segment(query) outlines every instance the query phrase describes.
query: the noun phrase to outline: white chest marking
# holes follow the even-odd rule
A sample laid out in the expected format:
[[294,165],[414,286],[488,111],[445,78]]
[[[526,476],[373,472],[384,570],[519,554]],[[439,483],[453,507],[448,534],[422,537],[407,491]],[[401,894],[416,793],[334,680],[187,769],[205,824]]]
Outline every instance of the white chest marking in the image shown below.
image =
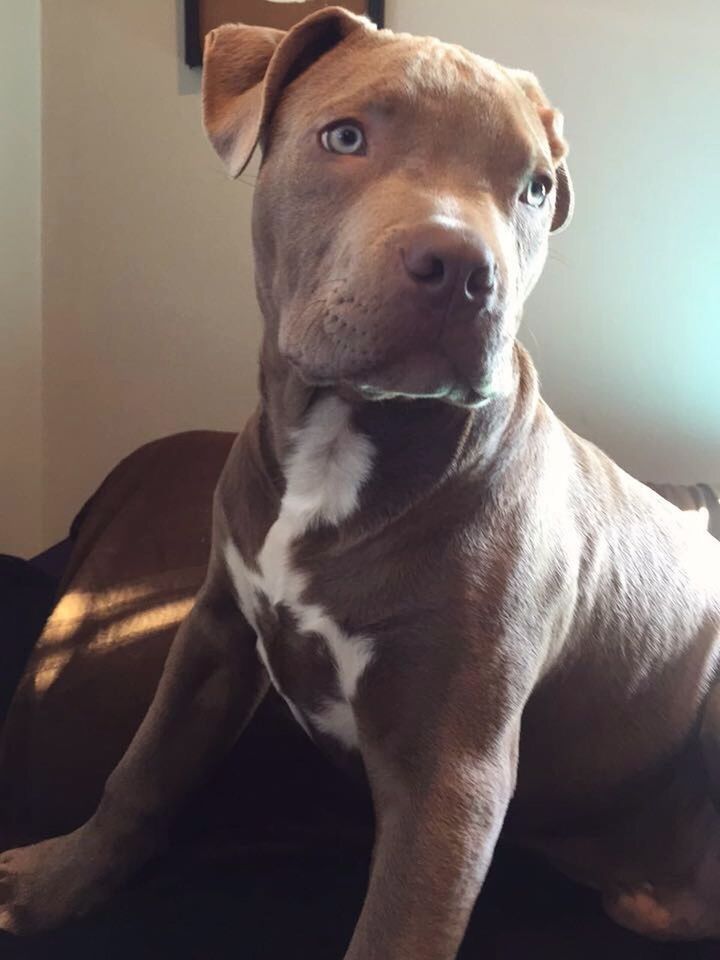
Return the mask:
[[358,739],[352,704],[359,680],[372,658],[372,642],[369,638],[345,633],[322,606],[303,602],[309,579],[304,572],[289,565],[292,544],[308,530],[324,524],[336,525],[351,515],[358,506],[360,489],[370,474],[374,449],[368,438],[351,430],[349,406],[336,397],[330,396],[317,403],[304,425],[294,436],[294,447],[285,465],[286,490],[277,519],[272,526],[256,559],[257,573],[247,567],[234,543],[225,544],[225,558],[243,613],[258,634],[258,651],[276,688],[283,693],[272,670],[257,622],[258,601],[263,595],[272,604],[283,603],[292,611],[301,633],[313,633],[322,636],[335,663],[342,700],[330,700],[323,709],[306,717],[285,697],[297,720],[309,733],[308,724],[336,737],[348,748],[357,747]]

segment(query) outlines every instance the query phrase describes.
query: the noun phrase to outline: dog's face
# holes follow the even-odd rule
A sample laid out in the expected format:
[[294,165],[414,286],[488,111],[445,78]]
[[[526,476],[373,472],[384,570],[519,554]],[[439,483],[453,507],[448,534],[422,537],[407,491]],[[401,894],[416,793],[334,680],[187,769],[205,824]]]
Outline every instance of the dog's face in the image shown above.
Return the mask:
[[[523,303],[540,275],[546,256],[549,232],[567,221],[572,201],[559,114],[549,106],[531,74],[511,70],[439,41],[377,31],[340,10],[330,9],[309,18],[288,35],[246,27],[221,28],[208,41],[205,84],[206,122],[210,136],[234,174],[244,166],[258,137],[265,151],[256,190],[254,221],[258,292],[272,340],[306,382],[342,386],[369,398],[425,396],[472,407],[509,388],[513,344]],[[247,62],[255,67],[249,82]]]

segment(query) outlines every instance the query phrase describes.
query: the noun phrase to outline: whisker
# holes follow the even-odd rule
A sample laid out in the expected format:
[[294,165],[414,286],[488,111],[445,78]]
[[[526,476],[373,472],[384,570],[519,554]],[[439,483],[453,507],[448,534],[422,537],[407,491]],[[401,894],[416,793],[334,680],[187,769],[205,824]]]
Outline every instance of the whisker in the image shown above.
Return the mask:
[[525,334],[527,334],[531,339],[535,348],[540,349],[540,344],[536,335],[534,331],[530,325],[526,325],[523,329]]
[[558,263],[563,266],[567,267],[571,266],[570,265],[569,261],[564,257],[556,253],[551,251],[548,256],[548,260]]

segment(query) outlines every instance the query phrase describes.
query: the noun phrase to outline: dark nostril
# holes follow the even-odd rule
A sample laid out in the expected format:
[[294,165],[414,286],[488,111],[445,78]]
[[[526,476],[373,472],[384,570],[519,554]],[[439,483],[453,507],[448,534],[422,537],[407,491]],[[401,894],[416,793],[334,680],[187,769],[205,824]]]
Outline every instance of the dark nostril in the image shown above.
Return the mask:
[[467,277],[465,285],[465,294],[468,300],[473,301],[479,301],[485,299],[494,289],[496,280],[494,263],[488,263],[474,269]]
[[438,257],[430,256],[429,268],[422,278],[425,281],[429,283],[441,283],[445,276],[445,266],[443,260]]

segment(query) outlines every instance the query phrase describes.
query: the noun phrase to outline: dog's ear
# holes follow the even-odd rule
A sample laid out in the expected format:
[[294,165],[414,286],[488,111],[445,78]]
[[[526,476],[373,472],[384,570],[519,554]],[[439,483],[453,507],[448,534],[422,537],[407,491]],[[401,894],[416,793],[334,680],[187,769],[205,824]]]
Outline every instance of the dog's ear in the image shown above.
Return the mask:
[[534,75],[526,70],[507,70],[510,76],[521,88],[528,99],[532,102],[545,129],[552,157],[556,165],[557,188],[551,232],[556,232],[568,225],[572,217],[574,209],[574,192],[567,164],[568,145],[563,135],[564,118],[560,112],[552,107]]
[[307,17],[288,32],[243,24],[227,24],[210,32],[205,40],[203,84],[203,115],[205,128],[211,143],[233,177],[239,176],[248,164],[284,88],[315,61],[358,29],[370,29],[369,22],[338,7],[327,7]]

